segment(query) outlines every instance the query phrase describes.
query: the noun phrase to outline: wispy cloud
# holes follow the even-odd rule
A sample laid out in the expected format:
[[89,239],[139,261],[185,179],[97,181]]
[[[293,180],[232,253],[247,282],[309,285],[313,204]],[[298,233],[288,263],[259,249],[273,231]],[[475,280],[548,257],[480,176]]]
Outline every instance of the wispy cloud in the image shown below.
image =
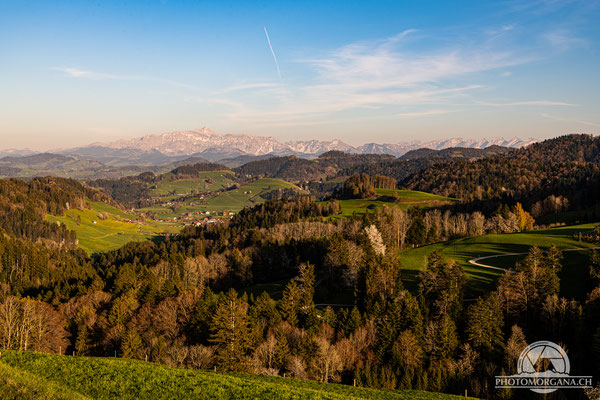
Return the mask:
[[560,28],[546,33],[542,35],[543,39],[547,41],[550,45],[561,51],[571,50],[574,47],[587,46],[588,42],[584,39],[576,36],[573,32],[563,28]]
[[509,0],[505,2],[514,12],[525,13],[525,12],[537,15],[542,15],[557,12],[575,3],[583,3],[589,0]]
[[[483,43],[479,46],[454,47],[438,49],[427,52],[417,52],[405,51],[393,45],[400,43],[396,36],[379,43],[362,43],[348,45],[334,51],[326,57],[307,60],[317,71],[322,80],[353,87],[384,88],[392,88],[407,87],[417,84],[438,82],[442,80],[466,74],[519,64],[524,61],[507,50],[489,49]],[[406,38],[412,31],[405,31],[400,37]]]
[[67,76],[75,78],[82,78],[96,80],[106,79],[123,80],[140,80],[140,77],[132,76],[122,76],[109,74],[83,70],[77,68],[69,67],[55,67],[51,69],[65,73]]
[[441,115],[450,113],[457,112],[457,110],[450,110],[436,109],[432,109],[434,110],[429,110],[421,112],[401,113],[395,114],[396,117],[403,118],[408,118],[421,117],[435,115]]
[[[389,120],[408,119],[424,117],[436,115],[442,115],[457,112],[460,110],[450,110],[435,109],[419,112],[409,112],[392,114],[370,115],[360,115],[345,117],[343,121],[355,123],[365,121],[374,121]],[[286,127],[309,126],[317,126],[324,125],[339,124],[341,121],[334,119],[307,119],[302,116],[298,116],[294,117],[284,117],[280,119],[270,120],[264,120],[253,125],[257,127]]]
[[79,79],[100,80],[111,80],[134,81],[144,81],[165,84],[177,87],[192,89],[196,89],[197,87],[177,81],[155,77],[142,76],[136,75],[120,75],[100,72],[85,70],[73,67],[54,67],[51,69],[58,71],[63,72],[66,76]]
[[549,114],[545,113],[540,114],[545,118],[568,123],[577,124],[595,127],[600,127],[600,123],[596,123],[582,120],[575,119],[562,117]]
[[478,101],[476,104],[495,107],[500,107],[523,106],[563,106],[572,107],[578,105],[565,102],[558,101],[544,100],[534,100],[530,101],[522,101],[502,103],[494,103],[490,102]]
[[226,93],[242,91],[258,89],[263,89],[272,88],[280,86],[278,83],[258,82],[260,83],[249,83],[236,85],[228,87],[219,91],[218,93]]
[[[321,118],[325,115],[359,109],[389,109],[390,115],[396,115],[394,107],[433,105],[443,105],[444,111],[459,99],[469,97],[469,93],[483,87],[477,83],[465,84],[464,78],[476,73],[518,65],[528,61],[531,57],[515,54],[509,50],[492,46],[482,36],[480,44],[455,45],[425,50],[412,50],[406,45],[420,39],[412,37],[418,31],[410,29],[384,39],[352,43],[330,51],[318,57],[300,58],[295,61],[314,72],[314,78],[304,85],[281,85],[277,88],[257,84],[250,101],[240,101],[240,105],[226,115],[237,122],[264,124],[281,124],[287,122]],[[409,115],[419,116],[419,110]],[[434,115],[425,111],[422,115]],[[453,83],[457,79],[461,84]]]

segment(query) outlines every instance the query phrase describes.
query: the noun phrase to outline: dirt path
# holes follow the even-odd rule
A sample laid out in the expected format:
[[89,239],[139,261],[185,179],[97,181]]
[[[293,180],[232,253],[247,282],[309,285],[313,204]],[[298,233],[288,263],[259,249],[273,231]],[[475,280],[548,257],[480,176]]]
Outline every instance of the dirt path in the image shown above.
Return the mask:
[[[469,263],[483,268],[496,270],[505,272],[509,269],[489,265],[480,263],[479,261],[492,258],[504,257],[508,256],[525,255],[529,252],[523,252],[521,253],[510,253],[493,255],[480,257],[469,260]],[[581,251],[600,249],[600,247],[590,247],[586,248],[582,248],[568,249],[561,250],[562,252]]]

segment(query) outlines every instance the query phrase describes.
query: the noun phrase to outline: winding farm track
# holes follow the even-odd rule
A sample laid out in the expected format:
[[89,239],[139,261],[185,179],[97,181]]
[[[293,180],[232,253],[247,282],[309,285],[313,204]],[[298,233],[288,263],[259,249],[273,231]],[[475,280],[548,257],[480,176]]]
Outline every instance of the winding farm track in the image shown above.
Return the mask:
[[[513,253],[499,254],[487,256],[480,257],[469,260],[469,263],[473,265],[488,269],[496,270],[505,272],[509,269],[489,265],[478,262],[486,259],[502,257],[508,256],[525,255],[529,252],[523,252],[521,253]],[[585,248],[561,249],[562,252],[581,251],[600,249],[600,247],[589,247]]]

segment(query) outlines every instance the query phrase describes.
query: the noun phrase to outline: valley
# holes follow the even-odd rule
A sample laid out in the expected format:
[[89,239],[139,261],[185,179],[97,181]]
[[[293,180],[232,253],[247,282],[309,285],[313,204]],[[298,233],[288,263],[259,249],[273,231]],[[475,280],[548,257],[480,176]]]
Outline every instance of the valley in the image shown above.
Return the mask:
[[0,1],[0,387],[0,400],[368,400],[600,400],[600,0],[414,1],[33,1]]
[[[121,177],[76,180],[57,177],[0,180],[2,234],[0,245],[0,316],[11,314],[21,330],[0,331],[0,343],[5,343],[0,362],[4,377],[0,385],[8,393],[22,387],[24,393],[42,393],[49,398],[152,397],[155,392],[179,397],[195,392],[196,385],[215,398],[237,397],[241,393],[262,397],[427,399],[469,393],[486,396],[480,385],[488,376],[465,376],[443,364],[475,352],[490,363],[523,328],[531,338],[549,331],[570,345],[574,359],[583,362],[584,330],[573,336],[565,335],[564,325],[555,325],[555,312],[586,326],[600,276],[598,195],[600,139],[583,135],[571,135],[513,150],[483,149],[416,150],[402,159],[386,156],[328,152],[310,160],[291,156],[252,160],[236,167],[194,159],[158,174],[150,170]],[[408,351],[420,355],[409,368],[404,364]],[[477,313],[494,316],[483,324]],[[527,181],[513,171],[527,171]],[[23,331],[32,338],[25,347]],[[474,369],[479,359],[468,361]]]
[[[206,178],[177,181],[170,184],[166,184],[157,189],[152,189],[152,193],[164,193],[156,198],[165,202],[153,206],[137,209],[137,211],[146,215],[150,215],[159,220],[180,220],[184,223],[192,221],[197,222],[207,219],[211,220],[230,217],[245,207],[250,207],[266,201],[268,195],[287,189],[294,191],[299,195],[306,193],[293,184],[280,179],[262,178],[250,182],[225,189],[222,186],[219,190],[205,189],[197,189],[204,186]],[[169,188],[165,196],[164,187]],[[199,195],[195,192],[205,192]]]

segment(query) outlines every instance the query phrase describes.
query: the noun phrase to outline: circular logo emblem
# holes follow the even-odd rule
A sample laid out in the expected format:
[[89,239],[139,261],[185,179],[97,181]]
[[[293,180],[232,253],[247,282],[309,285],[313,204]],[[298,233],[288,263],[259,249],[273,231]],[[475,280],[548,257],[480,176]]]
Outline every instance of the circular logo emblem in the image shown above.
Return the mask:
[[[539,341],[533,343],[526,347],[520,355],[517,366],[518,375],[527,376],[543,379],[544,378],[556,378],[568,376],[570,369],[570,365],[568,357],[565,351],[555,343],[547,341]],[[550,393],[556,390],[556,388],[547,389],[541,388],[534,388],[533,391],[537,393]]]

